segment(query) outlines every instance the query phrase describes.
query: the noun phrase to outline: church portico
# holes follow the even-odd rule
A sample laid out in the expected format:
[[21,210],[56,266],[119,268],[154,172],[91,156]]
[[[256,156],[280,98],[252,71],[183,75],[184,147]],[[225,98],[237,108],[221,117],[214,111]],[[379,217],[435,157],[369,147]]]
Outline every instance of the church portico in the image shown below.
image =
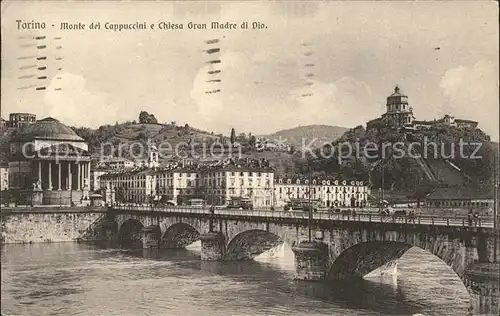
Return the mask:
[[81,162],[77,161],[63,161],[41,160],[33,161],[33,169],[38,171],[36,179],[40,179],[41,189],[50,191],[55,190],[59,191],[63,190],[68,191],[72,189],[75,190],[81,190],[88,186],[90,178],[90,161],[85,161]]

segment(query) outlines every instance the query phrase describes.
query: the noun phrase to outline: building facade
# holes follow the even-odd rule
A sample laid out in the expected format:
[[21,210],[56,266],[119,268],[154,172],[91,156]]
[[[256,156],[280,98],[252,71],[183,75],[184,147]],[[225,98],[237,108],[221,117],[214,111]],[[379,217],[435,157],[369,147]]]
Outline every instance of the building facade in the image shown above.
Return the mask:
[[309,199],[319,201],[323,207],[365,207],[369,205],[368,200],[370,193],[369,186],[361,181],[352,181],[323,178],[311,178],[311,180],[302,178],[277,178],[275,182],[274,188],[276,203],[278,207],[284,206],[286,203],[295,199]]
[[254,207],[271,207],[274,205],[273,196],[274,171],[270,168],[260,168],[245,166],[224,166],[219,168],[213,168],[205,170],[201,173],[201,183],[207,195],[207,200],[210,204],[221,205],[227,204],[233,198],[248,198],[252,200]]
[[240,167],[205,168],[185,166],[174,166],[176,167],[154,168],[143,167],[128,171],[116,172],[110,172],[101,176],[100,181],[101,188],[105,190],[110,188],[114,189],[117,202],[141,203],[148,203],[152,201],[172,201],[179,205],[184,205],[191,199],[202,199],[209,205],[226,205],[233,197],[251,198],[255,207],[272,207],[272,184],[274,180],[274,171],[267,169],[260,169]]
[[4,191],[9,189],[9,173],[8,164],[2,164],[4,163],[0,164],[0,191]]
[[0,118],[0,130],[3,130],[7,128],[8,126],[8,122],[2,118]]
[[9,116],[9,124],[8,122],[9,127],[21,127],[24,125],[28,124],[32,124],[36,122],[36,116],[35,114],[27,113],[11,113]]
[[427,121],[415,120],[413,126],[416,129],[427,129],[437,125],[442,125],[454,127],[459,128],[470,128],[474,129],[478,127],[478,122],[470,120],[458,119],[450,115],[446,115],[442,118],[437,120]]
[[480,191],[473,189],[457,187],[453,187],[451,188],[438,188],[427,196],[425,201],[426,207],[439,208],[452,208],[475,209],[473,210],[482,209],[493,210],[494,204],[494,195],[493,190]]
[[[273,203],[273,195],[274,171],[267,165],[262,167],[262,162],[248,161],[241,163],[236,163],[229,160],[225,161],[212,162],[205,165],[194,164],[194,162],[178,162],[162,167],[156,167],[154,156],[149,162],[153,167],[142,166],[131,170],[113,171],[101,176],[100,187],[105,190],[110,188],[115,190],[117,203],[121,197],[123,202],[140,203],[145,203],[153,201],[172,201],[179,205],[185,204],[191,199],[202,199],[209,205],[225,205],[233,198],[239,197],[252,199],[255,207],[271,207]],[[121,195],[120,190],[125,191]]]
[[90,182],[90,162],[87,143],[70,128],[61,123],[57,120],[49,117],[23,127],[12,139],[10,145],[9,172],[9,185],[14,194],[15,203],[22,204],[66,205],[75,204],[79,205],[87,201]]
[[112,171],[111,169],[103,168],[91,168],[90,177],[90,190],[92,191],[96,191],[101,189],[101,176],[102,176]]
[[107,204],[122,203],[147,204],[152,202],[156,195],[156,170],[149,168],[138,168],[130,170],[112,171],[100,176],[100,181],[101,191],[105,193],[105,201]]
[[99,158],[95,165],[96,168],[103,169],[109,169],[114,170],[127,169],[135,167],[135,163],[132,161],[128,159],[121,157],[106,156],[104,157]]

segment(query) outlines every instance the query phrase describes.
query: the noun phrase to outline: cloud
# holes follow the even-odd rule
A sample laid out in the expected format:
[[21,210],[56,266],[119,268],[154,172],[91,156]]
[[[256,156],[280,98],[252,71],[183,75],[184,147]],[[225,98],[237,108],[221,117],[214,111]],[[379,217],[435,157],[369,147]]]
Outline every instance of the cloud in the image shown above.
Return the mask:
[[320,124],[339,125],[347,127],[354,127],[380,115],[379,110],[375,107],[367,106],[373,101],[371,89],[366,83],[357,80],[351,77],[343,77],[333,82],[327,83],[319,81],[313,81],[313,86],[301,87],[291,91],[291,98],[298,103],[298,108],[294,111],[289,113],[289,120],[296,120],[295,124]]
[[44,111],[46,115],[51,116],[69,125],[80,125],[84,122],[92,122],[92,126],[98,126],[101,124],[109,124],[121,119],[119,108],[111,103],[109,97],[105,94],[98,92],[92,91],[86,87],[86,80],[81,76],[68,73],[59,74],[60,80],[54,78],[48,87],[45,96],[45,102],[48,106]]
[[449,102],[447,106],[443,107],[443,111],[459,118],[478,120],[481,128],[495,139],[498,139],[499,95],[499,87],[498,64],[482,60],[471,66],[460,66],[447,70],[441,80],[440,85]]

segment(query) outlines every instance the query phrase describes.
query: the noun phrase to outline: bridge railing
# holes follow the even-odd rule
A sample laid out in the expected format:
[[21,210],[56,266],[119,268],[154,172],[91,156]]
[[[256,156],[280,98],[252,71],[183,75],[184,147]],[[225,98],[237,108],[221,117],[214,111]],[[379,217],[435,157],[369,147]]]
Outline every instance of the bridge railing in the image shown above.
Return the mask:
[[[479,218],[470,222],[468,218],[463,216],[454,216],[450,217],[435,215],[417,215],[413,216],[407,215],[385,215],[373,212],[369,213],[360,213],[352,214],[325,212],[314,212],[311,219],[318,220],[347,221],[389,223],[431,225],[446,226],[468,226],[485,227],[489,228],[493,227],[493,219],[483,219]],[[305,219],[309,219],[309,213],[300,211],[245,210],[225,209],[216,209],[212,211],[206,208],[192,207],[169,207],[133,206],[127,205],[125,206],[113,206],[114,209],[129,211],[142,211],[168,213],[207,214],[255,217],[278,218]]]

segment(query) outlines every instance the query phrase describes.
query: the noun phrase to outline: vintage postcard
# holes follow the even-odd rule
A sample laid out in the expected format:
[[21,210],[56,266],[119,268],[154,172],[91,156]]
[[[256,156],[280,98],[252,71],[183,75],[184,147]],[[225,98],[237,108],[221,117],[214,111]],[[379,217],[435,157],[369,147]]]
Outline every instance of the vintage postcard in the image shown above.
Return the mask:
[[1,286],[1,316],[54,315],[58,316],[227,315],[500,315],[500,258],[498,201],[499,147],[499,2],[495,1],[25,1],[1,1],[1,116],[0,120]]

